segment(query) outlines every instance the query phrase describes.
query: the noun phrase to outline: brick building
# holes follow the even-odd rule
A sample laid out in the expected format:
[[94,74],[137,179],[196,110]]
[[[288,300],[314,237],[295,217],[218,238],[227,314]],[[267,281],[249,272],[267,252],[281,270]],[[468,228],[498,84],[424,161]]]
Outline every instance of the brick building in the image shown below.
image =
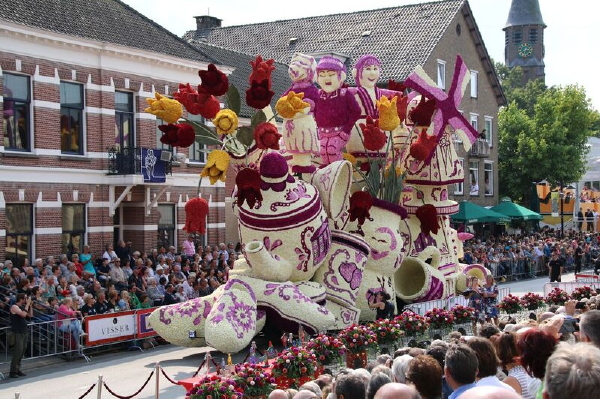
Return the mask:
[[[213,244],[224,240],[224,219],[225,193],[224,184],[210,186],[204,179],[200,188],[198,176],[204,164],[204,154],[197,143],[188,149],[165,148],[158,140],[160,120],[145,112],[146,100],[156,92],[170,96],[181,82],[199,83],[198,71],[213,63],[228,74],[233,70],[169,32],[121,2],[93,0],[47,1],[24,0],[4,4],[0,9],[0,106],[3,114],[2,125],[3,139],[0,144],[0,260],[8,258],[18,261],[79,250],[88,243],[94,254],[101,254],[106,244],[122,239],[132,241],[134,249],[149,250],[160,244],[178,246],[187,234],[181,230],[185,220],[184,207],[187,200],[200,193],[205,198],[211,198],[206,240]],[[156,153],[155,174],[165,173],[164,182],[145,182],[142,148],[164,150]]]

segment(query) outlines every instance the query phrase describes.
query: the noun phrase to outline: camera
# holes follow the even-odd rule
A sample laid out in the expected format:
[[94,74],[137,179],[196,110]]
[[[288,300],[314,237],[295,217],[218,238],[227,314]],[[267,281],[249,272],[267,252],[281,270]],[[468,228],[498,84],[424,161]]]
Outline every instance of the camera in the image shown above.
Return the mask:
[[585,308],[586,304],[586,302],[582,301],[578,301],[575,306],[575,309],[581,310]]

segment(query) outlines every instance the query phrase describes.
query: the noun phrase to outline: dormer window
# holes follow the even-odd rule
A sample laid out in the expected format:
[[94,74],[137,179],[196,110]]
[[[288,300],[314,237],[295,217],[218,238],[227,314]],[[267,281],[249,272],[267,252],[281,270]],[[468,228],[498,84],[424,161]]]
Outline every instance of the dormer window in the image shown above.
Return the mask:
[[365,30],[367,31],[363,31],[361,34],[362,37],[367,37],[371,35],[372,31],[370,30]]

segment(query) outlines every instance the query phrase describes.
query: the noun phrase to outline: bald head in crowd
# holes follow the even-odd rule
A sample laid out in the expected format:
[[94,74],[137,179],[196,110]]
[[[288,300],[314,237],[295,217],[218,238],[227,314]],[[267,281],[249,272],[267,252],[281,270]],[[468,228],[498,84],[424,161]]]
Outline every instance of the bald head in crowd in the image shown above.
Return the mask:
[[419,399],[420,397],[418,393],[415,388],[401,383],[388,383],[379,388],[375,394],[374,399]]
[[284,390],[280,389],[275,389],[269,394],[268,399],[288,399],[288,395],[287,394]]
[[482,386],[480,387],[476,387],[469,389],[463,393],[460,397],[462,399],[520,399],[521,396],[504,388],[499,387],[487,386]]

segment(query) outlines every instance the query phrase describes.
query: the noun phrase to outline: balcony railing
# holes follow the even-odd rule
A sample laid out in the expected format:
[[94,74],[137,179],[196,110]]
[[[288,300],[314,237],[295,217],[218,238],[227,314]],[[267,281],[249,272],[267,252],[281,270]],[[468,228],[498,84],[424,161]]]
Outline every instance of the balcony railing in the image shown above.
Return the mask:
[[487,140],[483,139],[477,139],[473,144],[469,152],[469,155],[475,157],[489,157],[490,155],[490,148],[489,143]]
[[[108,175],[119,175],[142,174],[142,147],[110,147],[108,150]],[[172,174],[172,163],[170,155],[166,158],[162,156],[155,161],[164,163],[164,168],[165,174]],[[171,153],[168,151],[162,151],[168,154]]]

